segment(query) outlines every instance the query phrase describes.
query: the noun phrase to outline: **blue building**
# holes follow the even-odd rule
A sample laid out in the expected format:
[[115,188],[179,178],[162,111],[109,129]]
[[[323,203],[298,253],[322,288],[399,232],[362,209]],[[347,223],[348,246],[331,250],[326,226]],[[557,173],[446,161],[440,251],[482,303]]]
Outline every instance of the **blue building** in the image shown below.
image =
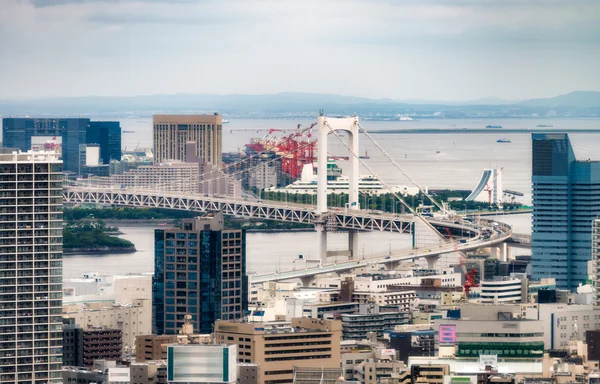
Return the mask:
[[195,332],[206,334],[213,332],[213,324],[217,319],[228,320],[242,319],[247,313],[248,282],[246,272],[245,230],[225,230],[223,226],[223,215],[219,213],[212,216],[206,216],[182,220],[182,229],[155,229],[155,270],[153,280],[153,304],[154,334],[176,334],[183,324],[185,314],[191,314]]
[[91,121],[87,131],[86,144],[96,144],[100,145],[100,157],[104,165],[109,165],[111,160],[115,160],[120,161],[122,156],[121,133],[121,127],[119,121]]
[[567,134],[532,134],[532,183],[533,203],[532,226],[532,279],[551,277],[555,278],[557,288],[575,290],[578,284],[588,280],[588,263],[591,259],[591,244],[592,220],[600,214],[600,161],[577,161]]
[[41,147],[46,141],[56,140],[61,148],[64,171],[80,176],[80,161],[79,157],[81,144],[99,144],[101,148],[101,158],[104,164],[109,164],[111,159],[121,160],[121,130],[119,122],[91,122],[89,118],[3,118],[2,130],[3,146],[7,148],[17,148],[24,152],[35,148],[36,144]]
[[17,148],[24,152],[32,149],[32,138],[37,139],[41,142],[55,138],[60,138],[60,143],[62,148],[63,172],[72,172],[79,175],[79,145],[86,143],[87,130],[90,124],[90,119],[86,118],[3,118],[3,146],[9,148]]

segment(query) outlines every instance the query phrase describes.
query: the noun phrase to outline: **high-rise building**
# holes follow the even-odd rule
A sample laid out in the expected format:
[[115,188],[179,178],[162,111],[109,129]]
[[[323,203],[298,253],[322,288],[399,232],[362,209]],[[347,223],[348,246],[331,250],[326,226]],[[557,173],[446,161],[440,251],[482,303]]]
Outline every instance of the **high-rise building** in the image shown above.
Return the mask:
[[156,165],[167,160],[175,160],[186,161],[186,143],[191,142],[195,142],[195,154],[200,160],[220,167],[222,160],[222,117],[217,114],[212,115],[157,115],[153,116],[154,135],[154,160]]
[[218,214],[182,220],[182,229],[155,229],[155,272],[153,282],[153,314],[155,334],[176,334],[183,325],[185,315],[190,314],[194,325],[199,327],[193,331],[209,334],[213,332],[213,324],[218,319],[236,320],[245,316],[248,307],[247,298],[246,256],[245,243],[245,230],[224,230],[224,220],[222,214]]
[[17,148],[24,152],[33,149],[42,149],[47,144],[58,145],[62,154],[63,166],[64,172],[72,172],[79,176],[79,148],[80,144],[86,144],[87,131],[90,124],[90,118],[3,118],[3,146],[11,148]]
[[23,153],[16,152],[9,154],[0,154],[0,335],[0,383],[61,383],[62,343],[62,164],[57,153],[50,152],[33,152]]
[[600,162],[586,160],[577,162],[567,134],[532,134],[532,197],[533,203],[532,226],[532,279],[537,280],[543,278],[552,277],[556,279],[557,288],[575,290],[577,286],[588,278],[588,263],[591,259],[592,222],[600,213]]
[[121,137],[121,127],[119,121],[91,121],[87,130],[86,144],[98,144],[100,147],[100,158],[103,164],[108,165],[111,160],[115,160],[120,161],[122,156]]

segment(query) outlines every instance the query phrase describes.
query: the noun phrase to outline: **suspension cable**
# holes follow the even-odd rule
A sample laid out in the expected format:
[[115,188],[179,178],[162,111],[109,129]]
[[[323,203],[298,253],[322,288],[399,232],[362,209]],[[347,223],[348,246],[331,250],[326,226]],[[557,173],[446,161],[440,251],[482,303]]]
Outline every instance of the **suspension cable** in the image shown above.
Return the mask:
[[410,182],[434,204],[443,212],[445,211],[445,208],[440,204],[423,188],[404,171],[400,166],[379,143],[376,142],[372,137],[359,123],[359,130],[362,131],[365,135],[384,155]]

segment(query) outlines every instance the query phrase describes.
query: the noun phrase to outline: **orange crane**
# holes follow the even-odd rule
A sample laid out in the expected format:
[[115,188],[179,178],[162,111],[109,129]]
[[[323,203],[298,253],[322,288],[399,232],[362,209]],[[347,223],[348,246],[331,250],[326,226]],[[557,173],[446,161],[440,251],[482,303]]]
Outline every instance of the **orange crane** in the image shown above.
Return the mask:
[[445,228],[447,236],[451,243],[453,247],[455,252],[459,254],[459,261],[464,274],[465,280],[463,284],[463,289],[466,296],[468,298],[470,294],[471,288],[480,286],[476,283],[477,271],[475,268],[471,268],[471,270],[467,271],[465,260],[461,251],[459,251],[455,241],[454,240],[450,228]]

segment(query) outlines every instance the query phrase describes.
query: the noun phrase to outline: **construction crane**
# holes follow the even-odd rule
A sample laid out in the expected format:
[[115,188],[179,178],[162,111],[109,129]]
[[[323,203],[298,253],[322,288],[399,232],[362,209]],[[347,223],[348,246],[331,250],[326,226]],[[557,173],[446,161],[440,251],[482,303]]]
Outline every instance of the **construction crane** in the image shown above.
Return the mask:
[[[492,197],[493,185],[502,172],[503,170],[503,166],[502,168],[496,172],[496,173],[493,179],[487,183],[483,191],[489,192],[488,193],[488,202],[491,207],[492,205]],[[502,191],[499,192],[502,193]]]
[[450,228],[445,228],[447,236],[452,245],[454,250],[459,256],[459,262],[463,272],[465,279],[463,285],[463,289],[466,297],[468,298],[470,294],[471,288],[480,286],[476,283],[477,271],[474,267],[468,272],[465,262],[464,254],[460,251],[459,251],[455,241],[454,240]]

